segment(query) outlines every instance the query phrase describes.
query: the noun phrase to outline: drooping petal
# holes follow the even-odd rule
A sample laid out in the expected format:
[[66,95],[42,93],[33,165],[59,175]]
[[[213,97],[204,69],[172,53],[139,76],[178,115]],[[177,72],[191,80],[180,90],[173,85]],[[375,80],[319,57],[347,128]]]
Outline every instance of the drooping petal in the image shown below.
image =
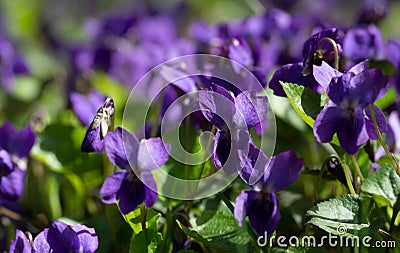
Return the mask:
[[89,128],[88,129],[82,142],[81,149],[82,152],[93,152],[100,153],[103,151],[104,147],[104,138],[103,141],[100,137],[100,125],[93,129]]
[[21,197],[24,187],[24,180],[26,172],[26,171],[22,170],[18,168],[15,168],[9,175],[0,177],[0,203],[5,200],[15,200]]
[[[120,210],[123,214],[127,214],[135,209],[139,204],[143,203],[146,197],[145,186],[140,179],[136,178],[134,175],[135,179],[131,180],[126,180],[124,181],[118,194],[119,200],[119,206]],[[129,173],[133,173],[133,171]]]
[[267,96],[257,96],[256,92],[250,91],[245,91],[237,96],[235,99],[236,114],[235,112],[234,118],[236,125],[243,125],[239,123],[243,117],[248,127],[253,127],[258,124],[262,121],[267,117],[268,107],[268,100]]
[[171,67],[172,66],[163,65],[160,70],[160,74],[166,81],[171,82],[171,84],[177,87],[186,93],[192,92],[197,90],[197,87],[193,79],[186,73],[181,70]]
[[[332,78],[330,83],[327,88],[326,92],[328,96],[332,101],[334,103],[337,105],[341,105],[345,103],[345,102],[348,103],[353,101],[348,98],[351,87],[351,81],[355,74],[351,72],[348,72],[338,77],[334,77]],[[343,106],[347,108],[347,105]]]
[[147,208],[152,206],[157,200],[158,195],[157,192],[157,186],[153,176],[150,171],[145,171],[140,174],[140,177],[143,183],[144,183],[145,197],[145,205]]
[[336,106],[329,102],[321,111],[317,116],[314,124],[314,128],[313,130],[315,138],[316,136],[317,141],[322,143],[331,141],[335,132],[337,132],[339,121],[343,112],[341,108]]
[[248,213],[250,224],[255,231],[260,235],[264,235],[264,232],[267,232],[268,235],[271,235],[276,229],[279,223],[281,217],[280,215],[278,203],[277,199],[274,193],[270,192],[267,197],[260,194],[251,202],[249,207],[247,211]]
[[130,172],[124,169],[113,172],[110,176],[106,178],[100,190],[100,194],[104,197],[102,197],[102,202],[106,204],[114,204],[117,200],[118,191],[119,191],[121,187],[123,182]]
[[262,177],[264,173],[270,173],[267,169],[268,164],[270,160],[261,150],[257,148],[254,144],[250,143],[247,156],[246,162],[243,168],[239,173],[240,176],[246,183],[250,185],[254,185]]
[[[365,120],[366,128],[369,138],[369,139],[374,140],[378,140],[378,137],[375,130],[372,119],[371,112],[369,107],[368,106],[365,110],[366,116]],[[378,107],[374,105],[374,113],[375,115],[378,128],[381,133],[387,131],[387,124],[386,119],[382,111]]]
[[167,150],[170,150],[170,145],[166,144],[159,138],[153,138],[145,140],[141,140],[138,153],[137,160],[138,169],[141,171],[150,171],[158,168],[165,164],[169,158],[169,154]]
[[16,229],[16,239],[10,242],[10,253],[31,253],[32,249],[32,247],[29,241],[23,232],[18,229]]
[[47,241],[48,228],[46,228],[46,229],[37,235],[34,240],[32,244],[32,253],[39,253],[46,252],[50,252],[50,246],[48,242]]
[[264,186],[268,191],[273,192],[277,192],[285,188],[294,182],[298,177],[303,166],[303,159],[298,158],[295,152],[290,150],[285,152],[280,153],[272,158],[268,166],[267,171],[264,175],[263,182]]
[[136,161],[139,147],[139,143],[136,137],[128,131],[120,127],[117,127],[114,132],[109,132],[105,139],[105,144],[106,152],[107,156],[112,163],[117,166],[123,169],[128,169],[131,164],[132,167],[136,166]]
[[80,247],[80,248],[79,252],[86,253],[93,253],[97,250],[98,246],[98,238],[97,236],[94,228],[90,228],[84,225],[79,224],[75,224],[72,228],[76,233],[79,239]]
[[316,81],[326,90],[331,82],[332,78],[341,76],[343,74],[342,73],[332,67],[327,63],[324,60],[321,65],[322,66],[316,66],[318,65],[313,66],[313,75]]
[[353,114],[345,115],[340,122],[339,127],[338,125],[337,135],[342,148],[351,155],[356,153],[361,145],[365,143],[369,138],[365,127],[364,116],[360,108],[356,108]]
[[72,227],[60,221],[54,221],[50,227],[48,228],[47,237],[46,237],[51,249],[55,252],[79,252],[80,245],[78,236],[76,232],[72,228]]
[[248,210],[250,205],[257,196],[259,193],[255,191],[251,190],[243,190],[237,197],[236,199],[234,211],[234,216],[235,218],[238,222],[239,226],[243,226],[243,222],[245,218],[248,214]]
[[315,80],[313,75],[303,76],[302,71],[303,68],[301,63],[297,63],[295,64],[288,64],[281,67],[275,72],[272,78],[269,83],[269,87],[273,90],[275,95],[279,96],[286,97],[286,95],[280,83],[280,81],[288,83],[292,83],[300,85],[311,89],[318,92],[319,83]]

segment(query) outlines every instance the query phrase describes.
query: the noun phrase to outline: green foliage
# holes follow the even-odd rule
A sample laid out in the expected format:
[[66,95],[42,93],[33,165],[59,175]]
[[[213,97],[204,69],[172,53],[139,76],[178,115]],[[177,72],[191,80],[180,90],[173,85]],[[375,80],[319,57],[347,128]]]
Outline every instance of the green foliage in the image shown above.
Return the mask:
[[[124,216],[126,220],[131,227],[133,231],[133,236],[137,235],[138,234],[143,230],[142,227],[142,221],[143,213],[142,215],[143,208],[142,210],[140,206],[136,208],[136,209]],[[146,209],[146,229],[151,229],[157,231],[158,227],[158,219],[160,218],[160,214],[150,208]]]
[[158,230],[150,229],[146,229],[145,231],[141,231],[135,236],[131,242],[130,247],[129,253],[155,253],[159,244],[161,243],[162,239],[162,238],[161,234],[156,231]]

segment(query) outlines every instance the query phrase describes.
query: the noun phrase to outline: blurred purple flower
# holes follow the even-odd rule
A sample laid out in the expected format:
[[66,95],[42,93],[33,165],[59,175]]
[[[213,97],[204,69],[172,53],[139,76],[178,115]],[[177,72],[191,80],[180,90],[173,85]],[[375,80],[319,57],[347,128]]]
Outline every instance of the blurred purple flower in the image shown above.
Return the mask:
[[24,180],[27,168],[27,157],[34,144],[36,137],[29,125],[18,132],[12,124],[6,121],[0,129],[0,203],[7,201],[13,201],[22,196],[24,185]]
[[81,123],[85,126],[89,126],[97,112],[98,108],[99,108],[103,105],[106,98],[96,91],[92,91],[86,96],[76,92],[72,92],[70,95],[70,100],[74,111]]
[[61,252],[84,253],[94,253],[98,247],[98,239],[94,228],[90,228],[79,224],[72,226],[68,225],[61,221],[54,221],[50,227],[45,229],[38,235],[36,237],[33,242],[30,242],[23,232],[17,229],[16,232],[16,239],[11,242],[10,247],[10,253],[25,252],[23,253],[38,252]]
[[4,37],[5,36],[0,35],[0,79],[2,88],[7,92],[9,92],[12,90],[16,75],[23,74],[28,74],[29,72],[28,68],[26,64],[22,58],[16,51],[14,47],[11,42]]
[[378,27],[374,25],[360,25],[347,31],[343,41],[343,55],[348,58],[352,61],[356,63],[366,59],[383,59],[385,55],[385,42],[382,34]]
[[94,152],[101,153],[104,148],[104,139],[108,131],[109,126],[111,126],[112,122],[112,118],[114,114],[114,103],[111,98],[107,98],[103,105],[99,108],[90,125],[87,130],[81,146],[81,152]]
[[362,7],[358,18],[357,23],[369,24],[374,23],[372,24],[376,24],[387,16],[388,12],[388,1],[386,0],[363,0],[362,3]]
[[237,197],[234,211],[234,215],[240,226],[243,226],[244,219],[248,215],[250,224],[257,233],[261,235],[266,231],[269,236],[275,231],[279,223],[281,217],[280,215],[276,192],[283,190],[297,179],[303,166],[303,160],[297,157],[294,151],[287,151],[274,156],[271,160],[263,175],[257,184],[253,185],[251,190],[243,190]]
[[[158,188],[151,172],[151,171],[165,164],[168,159],[169,155],[161,139],[159,138],[154,138],[143,140],[139,143],[136,137],[128,131],[118,126],[115,131],[108,134],[105,140],[106,153],[110,161],[121,169],[111,174],[104,182],[99,193],[103,196],[102,201],[107,204],[112,204],[119,200],[118,204],[122,213],[126,214],[132,211],[140,204],[144,201],[146,208],[151,206],[157,201],[157,193],[153,190]],[[170,146],[166,146],[168,150]]]
[[[377,137],[372,122],[370,112],[368,106],[373,103],[386,92],[388,81],[379,68],[368,69],[368,61],[364,61],[356,65],[347,72],[343,74],[335,70],[324,62],[320,67],[315,66],[314,76],[321,85],[325,87],[329,80],[329,84],[326,89],[326,92],[331,101],[329,101],[317,116],[314,127],[314,134],[318,142],[330,142],[335,132],[337,134],[340,144],[345,151],[350,154],[354,154],[358,151],[359,147],[369,139],[377,139]],[[385,133],[386,129],[386,121],[382,111],[374,105],[375,113],[380,131]]]

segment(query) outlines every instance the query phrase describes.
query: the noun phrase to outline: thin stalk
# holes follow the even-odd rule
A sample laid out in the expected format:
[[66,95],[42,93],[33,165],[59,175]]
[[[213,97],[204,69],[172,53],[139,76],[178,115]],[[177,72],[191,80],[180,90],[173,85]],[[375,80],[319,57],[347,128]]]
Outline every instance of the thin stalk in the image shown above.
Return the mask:
[[395,160],[393,156],[388,149],[385,143],[378,127],[376,118],[374,110],[374,105],[372,104],[370,105],[370,109],[371,117],[373,122],[374,128],[378,137],[380,143],[384,149],[387,156],[394,167],[397,174],[400,176],[400,170],[399,166]]
[[333,39],[326,37],[320,41],[320,42],[318,46],[318,50],[320,50],[323,44],[326,42],[332,45],[333,51],[334,49],[334,67],[337,71],[339,68],[339,54],[337,49],[337,45],[335,41]]
[[343,166],[342,166],[345,176],[348,187],[351,194],[356,194],[356,193],[351,182],[347,167],[347,165]]
[[354,168],[355,173],[355,177],[353,178],[356,178],[356,176],[360,177],[361,181],[364,181],[364,178],[358,164],[356,159],[354,155],[350,155]]

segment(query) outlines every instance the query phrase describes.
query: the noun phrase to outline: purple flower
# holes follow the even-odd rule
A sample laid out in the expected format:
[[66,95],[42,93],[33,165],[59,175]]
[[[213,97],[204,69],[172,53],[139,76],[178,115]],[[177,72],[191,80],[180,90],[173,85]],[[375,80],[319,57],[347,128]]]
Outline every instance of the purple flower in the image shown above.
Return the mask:
[[143,140],[139,143],[136,137],[128,131],[120,127],[113,132],[109,132],[105,140],[106,153],[110,161],[121,169],[114,172],[105,180],[101,188],[100,192],[103,196],[102,201],[107,204],[114,204],[118,199],[118,203],[121,213],[126,214],[134,210],[140,204],[144,201],[146,208],[151,206],[157,201],[157,186],[151,171],[160,167],[168,160],[169,155],[161,139],[159,138],[154,138]]
[[251,139],[247,129],[257,126],[266,118],[268,109],[268,101],[266,96],[257,96],[256,92],[246,91],[239,94],[235,97],[224,88],[215,84],[211,84],[211,91],[204,90],[199,93],[199,106],[205,118],[211,123],[217,127],[217,130],[214,141],[212,158],[216,167],[220,168],[225,167],[227,173],[231,173],[235,171],[240,171],[244,162],[247,149],[248,150]]
[[112,119],[114,112],[114,103],[111,98],[107,98],[103,105],[99,108],[90,125],[88,128],[81,146],[81,152],[94,152],[101,153],[104,148],[104,139],[108,131],[108,127],[111,125]]
[[358,18],[358,23],[363,23],[368,24],[373,23],[377,23],[386,17],[388,13],[388,1],[386,0],[363,0],[362,3],[362,8]]
[[313,65],[321,65],[322,60],[331,61],[334,59],[334,49],[330,43],[323,43],[320,49],[320,54],[318,54],[318,50],[319,45],[324,38],[329,38],[333,40],[337,43],[337,50],[341,53],[341,49],[340,45],[341,41],[340,31],[336,28],[329,28],[331,29],[326,29],[312,35],[303,45],[302,55],[303,57],[303,75],[310,75],[313,71]]
[[16,75],[21,74],[28,74],[29,70],[26,64],[22,58],[16,51],[14,47],[9,40],[7,40],[4,36],[0,35],[0,79],[3,89],[8,92],[12,90],[14,82]]
[[55,252],[92,253],[96,251],[98,247],[98,239],[94,228],[90,228],[79,224],[72,226],[66,224],[61,221],[54,221],[50,227],[45,229],[38,235],[36,237],[33,242],[29,241],[23,232],[17,229],[16,232],[16,239],[11,242],[10,247],[10,253],[25,252],[23,253]]
[[24,186],[24,182],[27,166],[27,157],[34,144],[36,136],[29,125],[18,132],[11,123],[5,122],[0,129],[0,203],[9,200],[13,201],[22,196]]
[[359,62],[366,59],[382,59],[385,55],[385,42],[383,36],[378,28],[374,25],[361,25],[351,29],[347,31],[346,35],[343,41],[343,55],[347,57],[354,62]]
[[[373,126],[369,108],[366,108],[386,92],[388,80],[382,73],[380,69],[376,68],[368,69],[368,62],[364,61],[356,65],[347,72],[343,74],[333,69],[324,62],[320,67],[315,66],[314,76],[319,83],[326,88],[326,92],[331,101],[329,101],[317,116],[314,126],[314,134],[318,142],[330,142],[336,132],[343,149],[350,154],[354,154],[358,151],[359,147],[369,139],[378,139]],[[375,106],[375,113],[380,131],[382,132],[386,131],[386,120],[381,110]]]
[[85,126],[89,126],[93,120],[93,116],[97,114],[98,108],[99,108],[104,104],[105,98],[105,97],[100,94],[100,93],[96,91],[92,91],[86,96],[76,92],[72,92],[70,96],[70,100],[74,111],[81,123]]
[[300,172],[303,165],[303,160],[297,157],[294,151],[287,151],[274,156],[271,160],[263,175],[257,184],[253,185],[253,189],[249,190],[243,190],[237,197],[234,211],[234,215],[240,226],[243,226],[244,219],[248,215],[250,224],[257,233],[261,235],[265,232],[270,236],[276,229],[280,220],[280,215],[276,192],[277,192],[285,188],[296,180]]

